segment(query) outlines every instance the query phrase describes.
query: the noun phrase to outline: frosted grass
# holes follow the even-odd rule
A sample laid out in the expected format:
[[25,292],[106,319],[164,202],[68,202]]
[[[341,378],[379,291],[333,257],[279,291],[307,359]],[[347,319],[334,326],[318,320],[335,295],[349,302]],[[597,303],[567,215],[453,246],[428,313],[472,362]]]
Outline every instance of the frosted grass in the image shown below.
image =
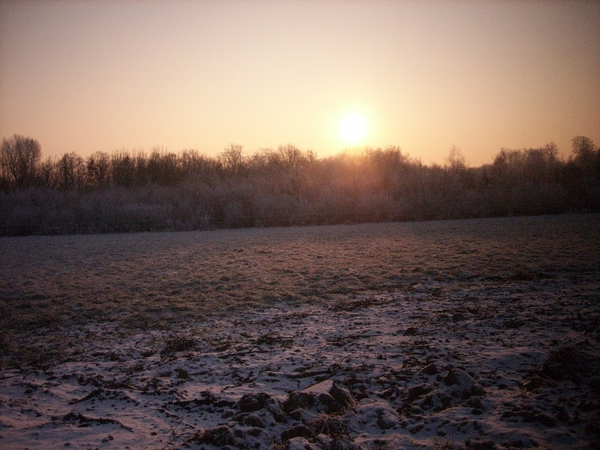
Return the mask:
[[[414,223],[349,225],[198,232],[8,238],[0,239],[0,300],[2,367],[0,386],[0,444],[6,448],[63,448],[66,443],[79,448],[218,448],[228,444],[231,448],[410,448],[451,446],[583,448],[598,440],[598,410],[600,299],[600,215],[571,215]],[[352,396],[352,403],[333,413],[319,402],[291,411],[292,393],[308,389],[321,382],[334,382]],[[273,399],[254,411],[244,411],[244,394]]]

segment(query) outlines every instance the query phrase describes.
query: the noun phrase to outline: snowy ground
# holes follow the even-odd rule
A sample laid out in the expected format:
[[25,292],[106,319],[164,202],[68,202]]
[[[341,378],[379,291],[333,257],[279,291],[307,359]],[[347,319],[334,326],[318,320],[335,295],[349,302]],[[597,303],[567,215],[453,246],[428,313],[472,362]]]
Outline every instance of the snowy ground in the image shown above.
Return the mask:
[[0,375],[0,448],[154,448],[394,449],[401,448],[600,448],[600,215],[580,215],[439,222],[127,235],[0,239],[0,312],[2,363]]

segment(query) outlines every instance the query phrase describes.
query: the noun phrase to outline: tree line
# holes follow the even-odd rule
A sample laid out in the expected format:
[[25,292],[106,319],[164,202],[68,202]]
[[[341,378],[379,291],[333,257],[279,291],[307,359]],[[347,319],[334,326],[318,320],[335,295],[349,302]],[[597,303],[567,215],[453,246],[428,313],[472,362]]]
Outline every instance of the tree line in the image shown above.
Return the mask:
[[150,152],[119,150],[111,153],[97,152],[85,158],[73,153],[42,160],[40,143],[32,138],[17,135],[2,140],[0,148],[0,235],[87,233],[209,229],[218,228],[445,219],[590,211],[600,213],[600,148],[584,135],[572,139],[572,154],[561,158],[557,145],[550,143],[541,148],[501,149],[491,164],[469,168],[459,148],[452,147],[444,165],[426,165],[402,152],[401,147],[366,148],[321,158],[290,144],[245,155],[242,146],[232,144],[215,157],[206,156],[193,149],[174,153],[158,148]]

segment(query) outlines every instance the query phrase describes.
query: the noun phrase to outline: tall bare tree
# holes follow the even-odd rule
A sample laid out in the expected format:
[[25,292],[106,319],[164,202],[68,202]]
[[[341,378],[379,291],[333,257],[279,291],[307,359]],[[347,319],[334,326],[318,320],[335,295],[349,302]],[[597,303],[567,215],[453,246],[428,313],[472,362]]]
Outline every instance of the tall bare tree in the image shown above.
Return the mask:
[[593,141],[585,136],[577,136],[572,139],[572,151],[576,162],[585,170],[593,170],[597,157],[596,153],[597,149]]
[[0,148],[0,170],[3,176],[8,180],[10,184],[17,188],[21,188],[28,187],[34,184],[36,176],[37,167],[41,157],[41,146],[37,140],[15,134],[12,138],[7,139],[3,138]]
[[57,161],[57,174],[58,186],[63,189],[82,189],[85,181],[85,165],[83,159],[72,151],[71,153],[66,153]]
[[91,185],[99,187],[103,187],[109,184],[110,178],[110,157],[108,153],[98,151],[88,157],[86,164],[87,166],[87,175]]
[[225,148],[219,155],[219,159],[221,162],[224,169],[227,174],[236,178],[242,175],[244,167],[243,146],[235,144],[230,144],[230,146]]

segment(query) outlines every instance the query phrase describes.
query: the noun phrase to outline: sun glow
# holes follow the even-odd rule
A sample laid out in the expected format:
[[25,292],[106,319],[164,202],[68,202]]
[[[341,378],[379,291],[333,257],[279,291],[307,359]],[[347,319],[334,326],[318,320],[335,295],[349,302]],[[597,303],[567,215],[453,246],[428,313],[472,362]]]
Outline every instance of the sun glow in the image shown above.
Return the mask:
[[367,124],[365,119],[361,114],[356,113],[346,115],[339,125],[339,131],[340,135],[346,143],[353,145],[360,144],[365,136],[367,131]]

